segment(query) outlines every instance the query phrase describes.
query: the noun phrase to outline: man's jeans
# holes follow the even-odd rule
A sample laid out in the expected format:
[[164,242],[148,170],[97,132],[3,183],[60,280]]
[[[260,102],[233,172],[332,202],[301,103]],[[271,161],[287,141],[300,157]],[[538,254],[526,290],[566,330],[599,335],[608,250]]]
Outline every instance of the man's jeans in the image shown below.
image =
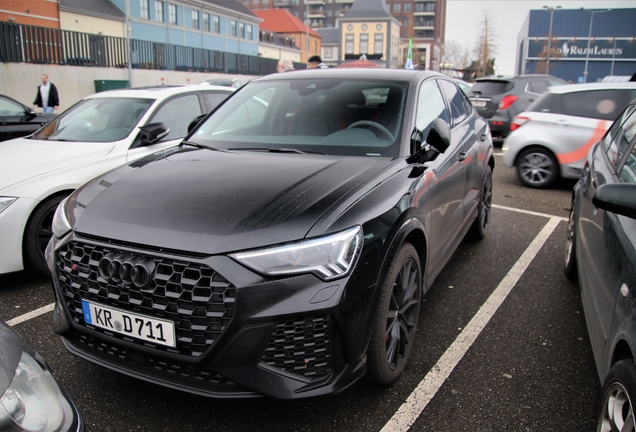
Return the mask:
[[43,107],[43,113],[50,113],[48,114],[54,113],[54,107],[44,106]]

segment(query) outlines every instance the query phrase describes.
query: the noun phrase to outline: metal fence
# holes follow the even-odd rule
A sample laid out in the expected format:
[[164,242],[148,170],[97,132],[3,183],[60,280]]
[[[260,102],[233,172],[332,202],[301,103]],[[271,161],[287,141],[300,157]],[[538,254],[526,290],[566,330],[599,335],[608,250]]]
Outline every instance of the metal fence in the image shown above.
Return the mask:
[[[98,35],[55,29],[0,22],[0,61],[81,66],[122,67],[128,67],[128,52],[125,38]],[[131,44],[132,51],[131,64],[133,68],[198,72],[216,72],[233,74],[262,75],[276,72],[277,60],[255,56],[132,39]],[[296,69],[306,68],[305,64],[295,63]]]

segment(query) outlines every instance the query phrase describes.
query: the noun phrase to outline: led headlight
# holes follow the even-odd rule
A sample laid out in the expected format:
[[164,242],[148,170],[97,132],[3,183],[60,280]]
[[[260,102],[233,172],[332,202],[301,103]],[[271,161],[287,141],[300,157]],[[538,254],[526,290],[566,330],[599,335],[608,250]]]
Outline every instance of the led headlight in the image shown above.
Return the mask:
[[1,213],[7,208],[15,201],[18,199],[14,197],[0,197],[0,213]]
[[0,430],[49,432],[58,431],[64,422],[64,411],[60,401],[63,396],[59,388],[50,373],[42,367],[27,352],[23,351],[20,361],[16,369],[13,381],[4,394],[0,399]]
[[70,232],[72,228],[70,224],[66,215],[65,206],[68,199],[68,198],[62,200],[58,206],[54,215],[52,226],[54,234],[56,238],[60,238]]
[[304,273],[313,273],[325,281],[345,276],[350,273],[356,262],[362,248],[363,240],[363,235],[361,226],[357,226],[333,235],[307,240],[291,244],[252,251],[237,253],[230,256],[244,265],[260,273],[272,276],[288,275]]

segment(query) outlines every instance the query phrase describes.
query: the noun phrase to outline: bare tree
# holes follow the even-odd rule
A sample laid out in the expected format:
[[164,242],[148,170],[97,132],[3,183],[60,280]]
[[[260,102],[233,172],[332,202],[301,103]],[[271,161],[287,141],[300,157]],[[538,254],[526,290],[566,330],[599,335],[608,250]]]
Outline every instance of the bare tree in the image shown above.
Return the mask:
[[492,19],[485,8],[483,14],[482,27],[479,34],[478,34],[474,53],[477,58],[476,71],[476,77],[488,75],[494,73],[494,66],[496,50],[496,35],[492,23]]
[[468,45],[463,45],[453,40],[450,40],[445,42],[443,49],[443,58],[442,63],[446,69],[461,70],[471,65],[472,55]]
[[563,55],[559,49],[558,40],[555,36],[549,35],[547,40],[543,43],[542,50],[538,55],[540,59],[536,64],[535,73],[542,74],[550,74],[550,71],[554,69],[556,62]]

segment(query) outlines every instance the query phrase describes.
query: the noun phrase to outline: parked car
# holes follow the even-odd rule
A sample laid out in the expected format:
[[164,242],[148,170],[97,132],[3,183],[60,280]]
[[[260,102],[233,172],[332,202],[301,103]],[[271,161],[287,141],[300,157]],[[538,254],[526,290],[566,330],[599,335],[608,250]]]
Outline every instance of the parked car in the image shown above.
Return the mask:
[[85,431],[85,425],[82,416],[73,400],[57,383],[52,375],[46,362],[41,356],[25,343],[21,336],[4,322],[0,320],[0,431],[31,431],[54,432]]
[[551,75],[530,74],[532,75],[501,76],[489,76],[476,79],[475,83],[471,86],[468,96],[478,113],[488,121],[493,137],[505,138],[511,132],[511,124],[513,117],[523,111],[535,100],[550,87],[565,85],[566,81]]
[[28,135],[36,131],[50,120],[56,117],[56,114],[49,114],[37,113],[32,109],[13,99],[4,95],[0,95],[0,141],[4,141]]
[[579,177],[590,147],[600,139],[615,119],[636,95],[636,82],[592,83],[552,87],[522,113],[514,117],[511,128],[513,131],[503,144],[504,162],[507,167],[516,169],[519,180],[527,187],[546,188],[553,184],[559,177],[575,179]]
[[569,278],[579,283],[584,313],[598,373],[603,389],[597,431],[635,430],[634,404],[636,397],[636,242],[636,100],[618,118],[601,140],[590,149],[582,174],[573,191],[571,208],[568,226],[564,270]]
[[59,206],[53,224],[55,234],[46,251],[56,297],[54,328],[70,352],[102,366],[154,383],[210,397],[246,397],[266,395],[278,398],[301,398],[342,391],[366,374],[374,382],[385,386],[398,379],[413,349],[421,299],[466,234],[478,240],[486,235],[492,196],[493,143],[486,122],[477,115],[466,97],[450,78],[428,71],[336,68],[270,75],[249,82],[205,120],[179,146],[101,175],[75,192]]
[[49,123],[32,136],[3,142],[0,148],[0,236],[0,274],[22,270],[27,265],[36,270],[48,273],[44,257],[44,250],[51,236],[51,221],[58,203],[85,182],[115,167],[177,144],[186,135],[188,125],[192,119],[213,109],[234,90],[226,87],[189,86],[175,87],[162,86],[153,88],[116,90],[98,93],[85,98]]

